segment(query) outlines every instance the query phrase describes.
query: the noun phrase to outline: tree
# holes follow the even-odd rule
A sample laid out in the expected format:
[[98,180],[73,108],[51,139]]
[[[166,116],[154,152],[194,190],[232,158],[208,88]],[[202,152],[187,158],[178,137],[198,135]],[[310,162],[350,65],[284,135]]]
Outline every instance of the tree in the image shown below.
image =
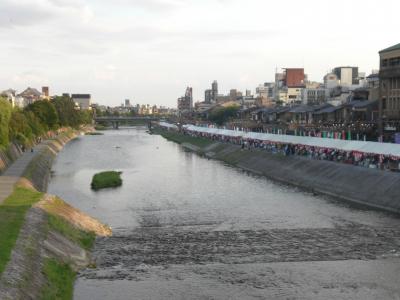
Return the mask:
[[80,123],[80,113],[76,110],[74,101],[69,97],[67,96],[58,96],[51,102],[53,102],[59,118],[59,122],[60,126],[66,126],[77,127]]
[[223,125],[225,123],[230,119],[236,116],[239,109],[239,107],[235,106],[231,106],[227,107],[219,107],[212,111],[210,115],[209,116],[209,120],[219,125]]
[[58,115],[56,109],[52,103],[46,100],[41,100],[35,102],[31,104],[26,107],[26,111],[30,111],[34,113],[40,121],[42,125],[46,130],[51,129],[56,129],[58,126],[59,122]]
[[22,111],[18,110],[14,110],[11,115],[11,118],[9,124],[9,135],[11,140],[14,141],[14,140],[25,146],[29,145],[32,141],[34,137],[33,131],[26,116]]
[[0,147],[4,147],[8,146],[9,142],[9,131],[8,127],[11,116],[11,112],[12,110],[11,104],[5,99],[1,97],[0,98]]
[[36,116],[32,111],[24,111],[24,114],[31,129],[34,136],[39,136],[45,133],[45,129],[38,118]]

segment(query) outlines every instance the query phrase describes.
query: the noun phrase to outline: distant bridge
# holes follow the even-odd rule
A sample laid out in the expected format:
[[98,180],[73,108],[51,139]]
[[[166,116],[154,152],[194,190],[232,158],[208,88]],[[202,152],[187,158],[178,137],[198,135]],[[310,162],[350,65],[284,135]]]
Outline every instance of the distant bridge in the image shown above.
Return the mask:
[[152,121],[157,121],[160,119],[156,117],[144,116],[146,117],[130,116],[103,116],[101,117],[95,117],[94,119],[95,123],[111,123],[114,129],[118,129],[121,123],[130,123],[139,121],[143,121],[144,123],[148,123]]

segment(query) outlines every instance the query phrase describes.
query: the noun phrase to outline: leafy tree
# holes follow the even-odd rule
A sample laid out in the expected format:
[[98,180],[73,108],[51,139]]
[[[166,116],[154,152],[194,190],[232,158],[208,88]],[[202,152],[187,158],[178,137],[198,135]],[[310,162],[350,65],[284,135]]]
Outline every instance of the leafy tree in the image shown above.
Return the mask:
[[9,134],[8,125],[11,117],[11,113],[12,109],[11,104],[5,99],[1,97],[0,98],[0,147],[6,147],[9,143]]
[[9,122],[9,131],[10,139],[18,141],[21,144],[26,146],[30,144],[34,137],[33,131],[30,125],[27,117],[25,113],[19,110],[14,110],[12,113],[11,118]]
[[59,120],[59,124],[62,126],[66,126],[77,127],[80,123],[80,115],[79,111],[76,110],[75,104],[71,98],[67,96],[58,96],[52,101],[58,114]]
[[90,124],[92,122],[93,116],[93,112],[90,110],[83,110],[79,111],[79,124]]
[[53,104],[49,101],[45,100],[41,100],[35,102],[31,104],[26,107],[26,110],[34,113],[40,121],[42,125],[46,130],[51,129],[56,129],[58,126],[59,121],[58,116],[56,109]]
[[219,107],[212,111],[210,115],[209,116],[209,120],[219,125],[223,125],[225,123],[230,119],[236,116],[239,109],[237,106],[230,106],[228,107]]
[[24,114],[30,127],[32,130],[34,136],[39,136],[45,133],[46,131],[45,129],[36,115],[31,111],[24,111]]

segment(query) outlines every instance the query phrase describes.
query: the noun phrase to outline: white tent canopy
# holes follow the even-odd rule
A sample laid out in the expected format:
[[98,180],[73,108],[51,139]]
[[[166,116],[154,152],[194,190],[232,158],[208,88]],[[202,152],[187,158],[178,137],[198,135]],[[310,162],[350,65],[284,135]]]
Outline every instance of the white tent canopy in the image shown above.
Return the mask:
[[178,128],[176,125],[164,122],[159,122],[159,125],[162,127],[173,129],[177,130]]
[[266,133],[248,132],[233,130],[222,129],[202,127],[191,125],[183,125],[184,128],[189,131],[231,137],[240,137],[244,139],[250,139],[288,144],[297,144],[324,148],[328,148],[346,151],[353,151],[376,154],[388,155],[400,157],[400,144],[383,143],[362,141],[355,141],[336,139],[313,137],[297,136],[270,134]]

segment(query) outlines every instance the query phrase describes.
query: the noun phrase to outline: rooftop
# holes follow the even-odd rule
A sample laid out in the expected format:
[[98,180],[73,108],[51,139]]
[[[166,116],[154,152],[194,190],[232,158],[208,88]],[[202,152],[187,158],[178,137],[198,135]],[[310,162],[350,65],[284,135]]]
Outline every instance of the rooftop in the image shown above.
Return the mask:
[[395,50],[400,50],[400,43],[398,44],[397,44],[387,48],[380,51],[379,52],[379,53],[383,53],[388,52]]

